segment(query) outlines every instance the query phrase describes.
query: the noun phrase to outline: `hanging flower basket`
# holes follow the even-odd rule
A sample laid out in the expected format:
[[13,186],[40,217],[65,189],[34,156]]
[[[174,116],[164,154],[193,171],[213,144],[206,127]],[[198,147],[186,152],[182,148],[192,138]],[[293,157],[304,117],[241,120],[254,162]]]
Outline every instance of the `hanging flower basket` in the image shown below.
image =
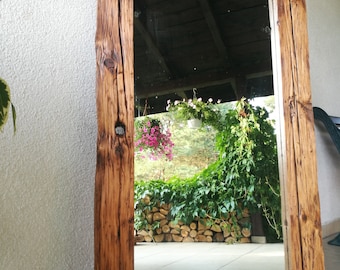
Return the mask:
[[[173,112],[176,119],[181,120],[187,121],[189,128],[197,128],[203,125],[217,127],[219,123],[221,117],[220,112],[213,102],[213,101],[210,97],[207,102],[204,102],[201,97],[187,100],[183,99],[182,101],[176,100],[172,103],[169,99],[167,102],[167,106],[166,108],[169,112]],[[220,101],[216,102],[219,103]]]
[[191,119],[187,120],[188,127],[192,129],[196,129],[200,128],[202,124],[202,120],[200,119],[193,118],[195,119]]
[[141,152],[143,157],[147,157],[152,160],[156,160],[160,158],[164,157],[168,160],[172,160],[173,156],[172,149],[174,145],[170,138],[171,138],[171,133],[168,129],[164,128],[159,119],[153,119],[149,117],[146,117],[141,120],[137,120],[135,124],[135,152]]

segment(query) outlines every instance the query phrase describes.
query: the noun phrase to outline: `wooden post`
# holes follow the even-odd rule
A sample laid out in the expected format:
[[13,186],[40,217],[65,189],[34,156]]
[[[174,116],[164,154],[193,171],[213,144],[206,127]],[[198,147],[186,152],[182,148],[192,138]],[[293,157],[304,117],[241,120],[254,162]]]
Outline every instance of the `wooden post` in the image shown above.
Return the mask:
[[[132,27],[133,13],[133,0],[98,0],[98,13],[96,43],[97,61],[97,107],[98,125],[97,164],[95,194],[95,269],[133,269],[133,97],[133,38]],[[269,0],[272,13],[273,47],[274,54],[273,59],[275,87],[280,112],[279,160],[282,183],[282,193],[284,218],[283,222],[284,228],[286,259],[286,269],[313,269],[324,270],[324,262],[321,233],[320,213],[317,180],[314,126],[311,98],[309,70],[306,8],[304,0]]]
[[98,0],[97,17],[96,49],[97,79],[97,112],[98,124],[97,147],[97,163],[95,181],[95,220],[94,224],[95,252],[95,270],[132,270],[134,265],[133,213],[133,203],[134,185],[133,181],[134,161],[134,148],[133,141],[134,117],[133,38],[133,0]]
[[316,147],[314,129],[314,121],[311,100],[307,27],[306,4],[304,0],[270,0],[273,50],[273,70],[275,89],[277,97],[277,103],[279,110],[279,135],[278,144],[283,212],[283,224],[286,258],[286,269],[300,270],[324,269],[324,257],[322,243],[317,173],[316,164]]

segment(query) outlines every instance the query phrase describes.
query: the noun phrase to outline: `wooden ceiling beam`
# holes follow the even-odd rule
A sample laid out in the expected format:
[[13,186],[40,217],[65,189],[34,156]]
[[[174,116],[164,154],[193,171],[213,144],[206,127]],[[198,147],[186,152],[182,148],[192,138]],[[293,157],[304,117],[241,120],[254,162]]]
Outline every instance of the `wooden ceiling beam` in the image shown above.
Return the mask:
[[152,54],[153,54],[164,71],[164,75],[168,77],[169,79],[172,78],[172,73],[167,65],[165,60],[157,45],[155,43],[153,39],[148,31],[140,20],[138,16],[135,16],[134,21],[134,25],[140,34],[150,50]]
[[225,77],[219,76],[221,77],[208,78],[204,76],[200,76],[198,77],[183,78],[179,79],[170,81],[163,83],[151,85],[147,87],[141,88],[136,87],[136,96],[139,98],[144,98],[152,96],[157,96],[175,93],[180,93],[184,91],[192,90],[194,88],[202,88],[210,86],[219,85],[231,82],[232,78]]
[[226,64],[230,60],[227,51],[225,44],[222,39],[221,34],[219,30],[214,16],[211,8],[207,0],[199,0],[205,19],[208,25],[209,29],[211,33],[219,54]]
[[[136,96],[139,98],[144,98],[154,96],[158,96],[175,93],[179,94],[194,88],[202,88],[220,85],[228,83],[234,84],[235,80],[235,75],[226,76],[225,74],[211,74],[204,76],[201,75],[184,78],[173,80],[163,83],[155,84],[143,87],[136,87]],[[272,70],[262,72],[252,73],[245,75],[245,79],[251,79],[263,77],[272,75]]]

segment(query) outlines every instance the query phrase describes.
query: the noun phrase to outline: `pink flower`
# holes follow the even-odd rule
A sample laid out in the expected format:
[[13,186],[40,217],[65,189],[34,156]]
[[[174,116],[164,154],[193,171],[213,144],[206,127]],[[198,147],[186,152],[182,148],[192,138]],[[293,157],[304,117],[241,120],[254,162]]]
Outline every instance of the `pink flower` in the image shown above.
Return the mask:
[[171,160],[173,156],[172,153],[172,149],[174,145],[170,138],[172,133],[167,129],[164,130],[160,122],[156,120],[149,120],[144,122],[144,125],[139,129],[136,130],[138,131],[135,135],[135,141],[136,151],[144,152],[148,155],[151,160],[160,159],[163,155],[166,159]]

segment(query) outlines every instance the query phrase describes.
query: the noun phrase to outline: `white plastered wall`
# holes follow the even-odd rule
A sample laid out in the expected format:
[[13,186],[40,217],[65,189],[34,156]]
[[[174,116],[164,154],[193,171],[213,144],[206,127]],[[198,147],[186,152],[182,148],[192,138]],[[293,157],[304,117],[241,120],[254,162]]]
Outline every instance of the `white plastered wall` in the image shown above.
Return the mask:
[[95,54],[96,0],[85,1],[79,0],[20,1],[0,0],[0,76],[7,81],[11,89],[13,102],[17,110],[17,132],[14,136],[11,122],[6,126],[4,132],[0,134],[0,269],[9,270],[23,269],[27,270],[40,269],[80,270],[93,269],[93,210],[94,184],[96,157],[96,131],[97,133],[95,98]]
[[[321,1],[317,0],[307,0],[308,27],[309,35],[310,65],[311,76],[312,98],[313,106],[322,107],[329,115],[340,116],[340,55],[339,51],[340,37],[340,1],[336,0]],[[321,218],[324,231],[324,236],[340,231],[340,155],[337,151],[323,125],[316,121],[316,134],[319,188],[321,207]]]
[[[0,0],[0,77],[6,79],[12,89],[12,98],[18,113],[17,133],[14,137],[10,122],[0,137],[0,269],[12,270],[23,269],[73,269],[93,269],[93,206],[96,138],[95,92],[95,53],[94,48],[96,1],[66,0],[35,1],[31,0],[20,1]],[[309,22],[310,56],[313,105],[322,107],[331,114],[340,116],[339,96],[340,82],[340,56],[338,52],[340,41],[340,2],[336,0],[321,1],[315,0],[307,0]],[[319,126],[316,130],[320,197],[321,197],[322,225],[332,224],[340,218],[340,180],[340,156],[333,147],[327,133]]]

